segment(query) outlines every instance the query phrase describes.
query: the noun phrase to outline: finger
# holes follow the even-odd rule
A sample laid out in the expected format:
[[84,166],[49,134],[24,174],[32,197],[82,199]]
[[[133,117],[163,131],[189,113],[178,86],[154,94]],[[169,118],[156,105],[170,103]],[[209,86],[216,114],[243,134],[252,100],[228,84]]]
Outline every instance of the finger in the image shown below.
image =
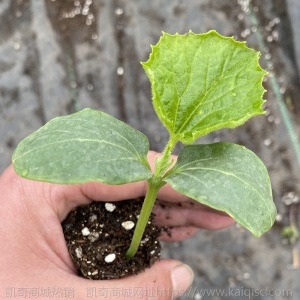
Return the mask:
[[[92,201],[116,201],[141,197],[145,195],[147,190],[147,181],[140,181],[138,182],[120,185],[112,185],[96,182],[92,182],[84,184],[64,185],[51,184],[52,194],[52,199],[51,203],[59,218],[62,221],[72,209],[78,206],[90,203]],[[148,156],[150,165],[153,170],[156,157],[160,154],[150,151]],[[45,188],[50,185],[46,183],[43,183]]]
[[225,213],[208,208],[201,205],[193,207],[193,209],[180,207],[182,208],[167,205],[156,205],[153,211],[155,215],[155,221],[158,225],[163,226],[191,226],[199,228],[214,230],[222,229],[227,227],[235,223],[233,219]]
[[92,200],[99,201],[114,201],[126,199],[133,199],[145,195],[147,185],[145,181],[121,185],[110,185],[102,183],[73,184],[67,185],[55,184],[30,180],[25,179],[17,175],[12,166],[9,166],[0,178],[3,187],[8,189],[7,194],[12,196],[17,199],[23,199],[30,201],[30,205],[41,208],[45,202],[55,211],[61,221],[65,218],[68,213],[77,206],[89,204]]
[[[58,298],[87,299],[128,299],[132,300],[137,299],[144,299],[163,300],[172,299],[176,296],[182,296],[192,283],[194,275],[190,267],[176,260],[162,260],[157,262],[150,268],[139,274],[120,279],[108,280],[92,280],[81,278],[71,272],[67,272],[51,262],[41,260],[39,265],[32,265],[33,261],[27,261],[26,265],[15,263],[16,267],[6,274],[1,277],[3,285],[9,287],[16,286],[16,289],[23,286],[29,287],[34,283],[38,288],[35,295],[38,299],[47,298]],[[44,291],[49,293],[44,295]]]
[[[58,216],[60,221],[64,220],[68,213],[77,206],[89,204],[92,201],[114,201],[137,198],[145,195],[147,188],[147,183],[143,181],[121,185],[110,185],[98,182],[94,182],[83,184],[74,184],[66,185],[54,184],[29,180],[19,177],[15,172],[11,165],[4,174],[3,177],[16,183],[18,187],[17,189],[21,195],[25,196],[33,202],[35,201],[38,207],[42,201],[47,202]],[[154,167],[156,157],[160,155],[155,152],[149,152],[149,162],[152,168]],[[168,190],[165,190],[164,194],[168,193]],[[41,195],[43,196],[41,200]]]
[[165,184],[160,190],[158,194],[158,198],[161,199],[162,199],[167,202],[176,203],[181,202],[179,203],[184,203],[192,201],[190,200],[192,199],[176,191],[168,184]]
[[[15,192],[19,190],[19,193],[23,196],[27,196],[32,201],[36,200],[38,207],[42,201],[47,201],[59,218],[61,222],[71,210],[78,206],[88,204],[93,200],[98,201],[115,201],[140,197],[145,195],[147,187],[147,183],[145,181],[115,186],[117,185],[109,185],[101,183],[92,183],[68,185],[51,184],[49,183],[39,182],[23,179],[16,174],[12,166],[10,166],[0,179],[6,178],[6,180],[17,184],[18,188],[10,188]],[[160,190],[159,197],[165,200],[173,203],[178,202],[182,205],[187,204],[191,201],[191,199],[176,192],[170,186],[166,185]],[[155,159],[161,154],[151,151],[148,154],[149,163],[153,167],[155,163]],[[175,222],[178,214],[174,209],[169,215],[169,222],[167,217],[168,224],[173,225],[175,224],[171,223],[171,219]],[[222,225],[222,219],[215,223],[216,225],[214,229],[222,228],[227,225],[228,221],[223,218],[226,224]],[[209,209],[203,205],[197,203],[196,208],[202,208]],[[204,225],[194,225],[206,228],[211,228]],[[183,219],[180,224],[191,225],[195,224],[185,224]],[[184,219],[187,220],[187,214],[183,214]],[[203,223],[200,219],[199,223]],[[177,160],[174,155],[174,160]],[[41,195],[43,196],[41,200]]]
[[191,226],[185,226],[183,227],[172,227],[168,228],[168,234],[167,232],[163,232],[160,237],[159,239],[163,241],[173,242],[176,241],[181,241],[186,239],[196,234],[199,230],[199,228]]
[[122,279],[115,280],[95,281],[91,281],[83,278],[73,277],[72,280],[74,280],[73,284],[76,288],[75,293],[75,299],[97,298],[102,299],[145,299],[172,299],[183,294],[193,282],[193,271],[187,266],[178,261],[172,260],[163,260],[156,263],[150,268],[139,274]]
[[[140,197],[145,195],[147,190],[147,185],[146,181],[140,181],[138,182],[131,183],[120,185],[110,185],[102,183],[96,182],[66,186],[65,185],[57,187],[58,191],[59,192],[63,193],[65,199],[69,201],[75,201],[75,205],[79,202],[86,201],[86,199],[91,199],[95,201],[117,201],[127,199],[132,199]],[[154,168],[156,158],[159,154],[155,152],[150,151],[148,155],[149,163],[152,169]]]

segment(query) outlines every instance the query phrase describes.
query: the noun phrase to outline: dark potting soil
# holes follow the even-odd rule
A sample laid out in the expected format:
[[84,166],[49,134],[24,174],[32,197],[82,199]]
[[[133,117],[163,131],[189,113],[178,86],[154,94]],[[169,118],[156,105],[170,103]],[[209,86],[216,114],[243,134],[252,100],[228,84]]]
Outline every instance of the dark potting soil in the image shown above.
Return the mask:
[[79,275],[85,278],[92,279],[115,279],[139,273],[151,265],[159,259],[161,247],[157,239],[161,233],[162,229],[153,224],[153,213],[150,218],[138,251],[134,257],[130,259],[125,256],[126,252],[129,247],[133,234],[141,209],[142,201],[132,200],[108,203],[100,202],[93,202],[89,205],[78,207],[67,216],[62,225],[64,234],[68,249]]

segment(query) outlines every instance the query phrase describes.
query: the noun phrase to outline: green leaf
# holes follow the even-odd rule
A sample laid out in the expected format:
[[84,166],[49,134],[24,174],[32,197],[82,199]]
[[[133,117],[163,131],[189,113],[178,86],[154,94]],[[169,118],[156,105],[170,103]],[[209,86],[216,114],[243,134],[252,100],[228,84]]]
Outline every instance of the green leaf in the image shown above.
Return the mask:
[[89,109],[85,109],[77,113],[67,116],[55,118],[22,141],[18,146],[12,158],[14,167],[17,173],[21,176],[29,179],[60,183],[81,183],[94,181],[98,181],[110,184],[120,184],[148,179],[153,176],[146,158],[149,148],[149,143],[147,138],[141,133],[124,123],[105,113]]
[[142,64],[151,82],[154,107],[159,118],[169,131],[171,135],[176,137],[184,143],[192,143],[195,139],[212,131],[227,127],[232,128],[240,125],[253,116],[264,113],[261,107],[264,102],[262,96],[265,90],[262,86],[262,80],[266,72],[260,67],[258,62],[260,54],[254,50],[246,47],[244,42],[238,42],[230,37],[224,37],[213,31],[203,34],[195,34],[191,31],[184,35],[164,33],[157,45],[152,46],[152,52],[148,61]]
[[241,225],[251,231],[255,236],[259,236],[271,228],[274,222],[276,214],[276,209],[272,197],[272,193],[269,176],[265,167],[261,161],[254,153],[242,146],[229,143],[217,143],[208,145],[191,145],[185,146],[179,155],[178,161],[174,167],[166,176],[165,180],[177,191],[217,210],[224,211],[232,217]]

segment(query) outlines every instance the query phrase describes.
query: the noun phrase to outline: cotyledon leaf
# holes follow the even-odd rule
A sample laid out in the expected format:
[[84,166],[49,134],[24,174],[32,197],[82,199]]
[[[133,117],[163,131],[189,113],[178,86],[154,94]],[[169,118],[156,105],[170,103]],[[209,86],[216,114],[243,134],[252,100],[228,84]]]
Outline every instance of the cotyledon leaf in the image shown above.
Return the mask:
[[85,109],[77,113],[71,115],[55,118],[23,140],[18,146],[15,151],[12,159],[15,170],[21,176],[30,179],[64,184],[71,183],[81,183],[93,181],[98,181],[110,184],[120,184],[149,179],[152,175],[146,156],[149,150],[149,143],[146,136],[124,123],[105,113],[90,109]]
[[262,96],[265,90],[262,86],[262,79],[267,72],[260,67],[258,62],[260,53],[247,47],[244,42],[238,42],[230,37],[223,37],[213,30],[203,34],[195,34],[191,31],[183,35],[178,34],[172,35],[164,33],[157,45],[152,46],[152,52],[148,61],[141,63],[151,83],[155,111],[162,122],[167,128],[172,136],[185,143],[192,143],[195,139],[212,131],[227,127],[233,128],[242,124],[253,116],[264,113],[261,107],[264,102]]
[[177,191],[217,210],[224,211],[234,218],[238,223],[249,230],[256,236],[260,236],[269,229],[273,225],[276,214],[276,209],[272,197],[272,191],[269,176],[265,167],[261,161],[254,153],[242,146],[229,143],[216,143],[207,145],[188,145],[183,148],[179,155],[178,160],[173,169],[167,173],[164,179],[167,182]]

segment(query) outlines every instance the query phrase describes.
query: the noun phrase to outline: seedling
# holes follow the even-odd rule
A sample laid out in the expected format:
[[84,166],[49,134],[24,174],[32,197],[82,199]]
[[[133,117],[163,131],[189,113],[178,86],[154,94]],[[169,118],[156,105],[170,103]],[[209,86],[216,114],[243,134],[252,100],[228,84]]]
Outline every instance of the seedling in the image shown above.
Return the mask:
[[[259,65],[259,53],[247,47],[244,42],[238,42],[230,37],[224,37],[213,31],[203,34],[195,34],[191,31],[184,35],[163,33],[157,45],[153,46],[149,60],[142,65],[151,82],[154,108],[160,120],[169,132],[170,138],[163,151],[162,156],[156,159],[155,169],[152,174],[147,158],[149,143],[146,136],[126,124],[103,112],[87,109],[71,115],[55,118],[26,138],[19,144],[12,158],[15,170],[20,176],[30,179],[63,184],[83,183],[96,181],[116,185],[145,180],[148,184],[148,189],[127,256],[132,258],[138,249],[143,233],[160,188],[168,183],[178,192],[215,209],[223,211],[233,217],[238,223],[252,232],[255,236],[259,236],[271,228],[275,219],[276,209],[273,202],[270,181],[266,168],[257,156],[245,147],[235,144],[222,142],[204,145],[198,144],[190,145],[198,138],[218,129],[238,127],[253,116],[263,114],[263,93],[262,80],[266,73]],[[171,158],[172,150],[179,141],[185,144],[175,164]]]

